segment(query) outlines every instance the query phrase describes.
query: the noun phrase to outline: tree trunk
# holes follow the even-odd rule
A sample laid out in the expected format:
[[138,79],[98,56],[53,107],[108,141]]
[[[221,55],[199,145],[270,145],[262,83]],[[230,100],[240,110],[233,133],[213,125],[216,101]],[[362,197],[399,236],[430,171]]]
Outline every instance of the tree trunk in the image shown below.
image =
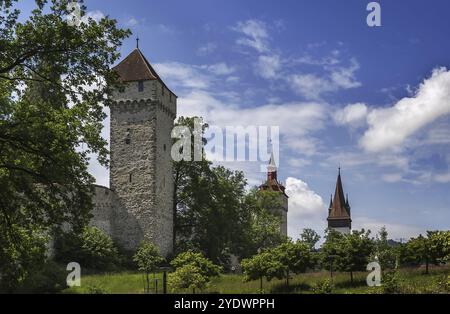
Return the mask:
[[426,262],[426,267],[425,274],[429,274],[429,261],[427,257]]
[[350,271],[351,282],[353,285],[353,273],[354,272]]
[[149,274],[150,273],[146,272],[146,293],[149,293],[150,282],[149,279]]
[[261,275],[260,280],[260,293],[262,293],[263,287],[263,278]]
[[195,294],[195,288],[193,288],[193,294]]
[[287,287],[289,287],[289,277],[290,275],[288,270],[287,272],[286,281]]

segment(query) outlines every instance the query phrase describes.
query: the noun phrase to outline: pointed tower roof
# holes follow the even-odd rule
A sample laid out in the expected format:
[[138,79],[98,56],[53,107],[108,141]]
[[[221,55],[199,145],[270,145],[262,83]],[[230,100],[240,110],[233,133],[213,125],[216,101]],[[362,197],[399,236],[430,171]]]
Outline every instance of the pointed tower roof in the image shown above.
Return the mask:
[[273,152],[272,152],[270,157],[269,164],[267,168],[268,172],[276,172],[277,170],[277,168],[274,157]]
[[337,179],[335,192],[334,197],[332,204],[330,208],[329,217],[329,219],[337,218],[341,219],[344,218],[350,218],[350,214],[347,209],[346,202],[344,195],[341,177],[340,171],[340,167]]
[[166,85],[159,76],[149,62],[142,53],[139,48],[135,48],[131,53],[112,69],[118,73],[121,81],[124,82],[142,81],[149,80],[157,80],[171,92],[173,93]]

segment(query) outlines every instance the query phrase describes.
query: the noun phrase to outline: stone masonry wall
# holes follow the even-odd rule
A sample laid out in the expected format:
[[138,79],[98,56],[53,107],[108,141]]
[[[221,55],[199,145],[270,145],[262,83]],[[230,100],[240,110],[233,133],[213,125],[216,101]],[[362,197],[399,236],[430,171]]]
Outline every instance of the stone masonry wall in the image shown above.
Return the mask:
[[144,81],[144,91],[138,92],[138,82],[128,82],[124,92],[116,92],[113,96],[114,102],[111,106],[110,149],[111,153],[110,170],[110,189],[103,187],[96,187],[94,218],[91,223],[102,229],[124,248],[130,250],[135,250],[141,241],[146,238],[152,241],[159,247],[162,254],[167,255],[172,252],[173,220],[172,214],[173,196],[172,160],[170,154],[172,141],[170,136],[176,113],[176,96],[166,88],[158,81]]

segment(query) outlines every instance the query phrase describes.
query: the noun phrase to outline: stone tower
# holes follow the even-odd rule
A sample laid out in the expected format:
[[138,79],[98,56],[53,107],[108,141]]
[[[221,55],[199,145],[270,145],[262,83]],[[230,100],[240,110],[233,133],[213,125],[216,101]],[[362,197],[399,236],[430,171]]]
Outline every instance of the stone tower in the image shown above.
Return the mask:
[[340,167],[339,169],[334,197],[334,199],[332,194],[330,201],[329,212],[327,220],[329,229],[333,229],[337,231],[345,234],[349,234],[351,230],[351,208],[349,204],[348,197],[345,200],[343,189],[340,171]]
[[113,207],[110,218],[113,231],[113,238],[126,249],[134,250],[144,238],[153,241],[159,248],[162,255],[169,255],[173,250],[173,194],[172,161],[170,153],[172,144],[171,133],[176,115],[177,96],[167,87],[138,48],[135,48],[129,55],[113,68],[118,74],[125,87],[124,91],[115,91],[112,96],[110,120],[110,188],[114,194]]
[[288,197],[285,192],[285,187],[278,181],[277,176],[277,168],[274,157],[272,152],[270,159],[269,164],[267,168],[267,178],[266,182],[260,185],[259,189],[262,190],[274,191],[279,193],[280,201],[281,205],[280,208],[273,209],[274,213],[280,216],[281,222],[280,231],[282,235],[287,236],[287,223],[288,201]]

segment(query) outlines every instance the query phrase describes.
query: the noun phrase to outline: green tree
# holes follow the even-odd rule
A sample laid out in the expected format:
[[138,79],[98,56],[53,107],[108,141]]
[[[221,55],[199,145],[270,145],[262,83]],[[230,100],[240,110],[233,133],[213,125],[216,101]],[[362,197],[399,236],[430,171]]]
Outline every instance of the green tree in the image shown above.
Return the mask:
[[397,250],[389,244],[388,239],[388,233],[385,227],[382,227],[377,236],[375,242],[375,246],[374,257],[376,256],[380,264],[382,270],[395,268],[397,266],[398,258]]
[[150,281],[149,277],[150,273],[155,273],[160,265],[164,262],[164,258],[160,255],[159,250],[152,242],[144,240],[140,244],[138,249],[133,257],[133,261],[137,264],[139,270],[145,273],[146,280],[144,290],[148,293],[150,290]]
[[[175,272],[170,274],[169,281],[173,289],[184,289],[189,288],[193,289],[193,293],[195,293],[196,289],[202,289],[210,282],[211,278],[219,276],[222,269],[220,266],[214,264],[200,253],[191,251],[187,251],[179,254],[176,258],[172,260],[170,264],[175,268]],[[190,278],[189,274],[193,275]]]
[[314,260],[312,254],[310,245],[301,241],[292,242],[294,241],[289,240],[284,243],[269,251],[273,256],[273,258],[279,262],[284,268],[283,278],[287,279],[286,280],[286,285],[289,286],[289,282],[290,274],[295,273],[297,274],[305,272],[309,268],[314,267]]
[[64,264],[71,262],[78,262],[83,267],[98,270],[109,270],[115,268],[119,261],[118,251],[111,237],[106,234],[101,230],[95,227],[84,227],[82,233],[78,234],[74,232],[65,233],[57,237],[55,245],[55,259]]
[[174,231],[176,252],[191,250],[202,251],[208,258],[221,265],[228,265],[230,255],[245,257],[255,254],[258,249],[276,246],[286,240],[280,234],[280,218],[272,210],[281,207],[281,201],[278,193],[253,189],[249,192],[246,191],[247,182],[242,172],[229,170],[221,166],[213,167],[211,162],[207,161],[201,147],[206,141],[203,134],[208,126],[199,117],[180,117],[177,123],[180,133],[180,139],[176,139],[176,144],[184,138],[191,138],[191,146],[186,148],[176,145],[174,149],[187,150],[186,155],[194,160],[194,150],[198,148],[201,152],[201,160],[193,161],[182,160],[174,162],[174,205],[173,212],[175,224]]
[[[189,161],[181,160],[174,163],[174,180],[175,184],[174,197],[175,201],[174,208],[174,216],[176,235],[176,252],[182,252],[188,250],[196,250],[204,252],[207,257],[220,264],[226,264],[230,254],[239,255],[240,243],[244,243],[245,220],[242,216],[246,213],[242,210],[242,201],[245,194],[246,181],[242,172],[234,172],[222,167],[212,167],[211,162],[207,161],[202,153],[202,159],[197,161]],[[194,148],[202,150],[198,147],[206,142],[202,135],[207,126],[200,118],[195,117],[189,118],[181,117],[178,121],[177,126],[185,128],[182,136],[186,137],[191,136],[191,160],[194,156]],[[196,118],[201,127],[197,128],[193,125]]]
[[201,290],[205,289],[209,281],[208,277],[204,276],[199,268],[191,264],[186,265],[176,269],[175,272],[169,274],[169,284],[173,292],[174,292],[180,289],[192,289],[193,294],[195,294],[197,290]]
[[448,232],[442,231],[427,231],[427,238],[420,235],[416,238],[412,238],[408,241],[407,245],[408,253],[408,259],[414,263],[417,264],[425,263],[425,273],[428,274],[429,272],[429,265],[433,264],[437,265],[445,261],[449,254],[448,249]]
[[325,266],[327,262],[333,263],[335,269],[342,271],[349,272],[351,281],[353,284],[353,272],[358,271],[364,271],[369,261],[374,249],[373,239],[369,238],[370,230],[366,231],[363,229],[360,231],[355,230],[350,234],[339,234],[335,231],[330,231],[328,232],[326,241],[322,247],[322,260]]
[[281,201],[278,193],[270,191],[260,191],[254,187],[246,196],[244,208],[246,212],[247,226],[245,230],[246,234],[246,238],[245,243],[247,247],[245,248],[243,256],[251,256],[257,253],[258,251],[275,247],[286,241],[286,237],[281,234],[280,229],[281,221],[279,216],[273,212],[273,209],[281,208]]
[[312,229],[308,228],[305,228],[300,235],[300,240],[303,242],[308,244],[310,248],[311,252],[312,251],[314,250],[317,243],[320,239],[320,237],[317,233],[317,232]]
[[[30,272],[31,266],[27,261],[32,260],[34,265],[44,264],[45,247],[40,244],[40,239],[65,223],[80,232],[88,220],[92,204],[92,184],[94,180],[87,170],[90,155],[96,153],[101,164],[106,165],[108,152],[105,141],[100,134],[104,117],[103,106],[108,106],[111,89],[117,87],[117,76],[109,68],[119,58],[118,47],[129,32],[117,28],[117,22],[107,17],[98,21],[88,18],[78,26],[70,26],[65,18],[69,13],[67,0],[35,1],[35,7],[26,20],[20,19],[16,1],[0,1],[0,205],[0,262],[2,269],[3,280],[12,286],[24,280]],[[85,16],[86,8],[81,7],[81,14]],[[37,244],[30,249],[31,242]]]
[[249,258],[243,259],[241,262],[242,269],[244,274],[244,281],[258,280],[259,278],[260,284],[260,293],[264,292],[263,291],[263,279],[264,277],[269,281],[275,277],[280,279],[284,275],[286,271],[286,267],[281,264],[279,260],[275,259],[273,253],[269,251],[265,251],[257,254]]

